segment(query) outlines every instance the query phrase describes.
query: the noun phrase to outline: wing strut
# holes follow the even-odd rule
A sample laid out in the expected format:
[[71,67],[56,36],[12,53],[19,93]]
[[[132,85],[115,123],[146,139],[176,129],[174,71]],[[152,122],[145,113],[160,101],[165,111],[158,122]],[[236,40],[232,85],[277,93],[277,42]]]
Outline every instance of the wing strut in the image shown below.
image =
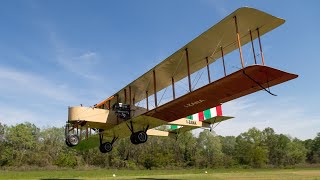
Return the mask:
[[174,101],[175,97],[175,87],[174,84],[175,86],[174,82],[174,78],[172,76],[172,84],[173,98]]
[[208,57],[206,57],[206,65],[207,69],[208,79],[209,83],[211,83],[210,72],[209,64],[208,59]]
[[221,46],[222,60],[224,71],[224,76],[226,76],[226,69],[225,65],[224,54],[223,49]]
[[187,66],[188,74],[188,78],[189,88],[189,92],[191,92],[192,91],[191,84],[190,69],[189,61],[188,48],[185,49],[186,53]]
[[[252,31],[250,29],[249,33],[250,32],[251,45],[252,47],[253,55],[255,64],[257,64],[255,51],[254,46],[252,35]],[[260,37],[260,36],[259,35],[259,37]]]
[[154,69],[153,71],[153,75],[154,89],[154,94],[155,108],[157,108],[157,95],[156,80],[156,74]]
[[260,52],[262,60],[262,65],[265,65],[264,57],[262,49],[261,41],[260,36],[259,28],[257,28],[258,38],[260,50]]
[[243,69],[244,67],[244,61],[242,53],[242,49],[241,45],[240,36],[238,29],[237,16],[234,16],[235,23],[236,29],[237,39],[238,45],[240,56],[242,67]]

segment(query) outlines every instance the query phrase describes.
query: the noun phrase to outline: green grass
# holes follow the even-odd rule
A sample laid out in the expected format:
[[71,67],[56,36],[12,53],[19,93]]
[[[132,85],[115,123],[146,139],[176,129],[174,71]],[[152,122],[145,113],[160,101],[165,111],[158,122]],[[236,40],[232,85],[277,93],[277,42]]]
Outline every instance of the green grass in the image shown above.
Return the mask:
[[[0,179],[151,179],[155,180],[176,179],[320,179],[320,169],[246,169],[248,170],[240,169],[215,169],[201,170],[197,169],[185,170],[121,170],[99,169],[92,170],[48,170],[26,171],[0,171]],[[117,177],[112,177],[114,173]]]

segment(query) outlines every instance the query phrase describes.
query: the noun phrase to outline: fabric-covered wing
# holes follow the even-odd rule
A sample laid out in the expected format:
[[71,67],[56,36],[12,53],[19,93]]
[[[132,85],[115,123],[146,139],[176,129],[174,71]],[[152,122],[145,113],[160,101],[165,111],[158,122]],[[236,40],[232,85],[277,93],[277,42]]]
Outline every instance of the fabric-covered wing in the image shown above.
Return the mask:
[[256,92],[262,89],[260,85],[266,88],[279,84],[298,77],[297,75],[288,73],[280,70],[265,66],[257,65],[253,65],[244,68],[233,73],[216,81],[209,84],[203,87],[178,98],[163,105],[157,108],[147,112],[144,115],[164,120],[169,122],[178,119],[188,116],[190,114],[196,113],[212,107],[218,106],[222,103]]
[[[186,55],[185,49],[187,48],[189,57],[190,67],[190,72],[191,74],[206,66],[206,57],[208,57],[209,63],[212,63],[221,57],[220,47],[223,47],[224,54],[227,54],[237,49],[236,32],[234,20],[233,16],[237,16],[240,37],[242,45],[247,44],[250,40],[249,30],[252,30],[253,39],[257,39],[257,33],[256,29],[259,28],[260,36],[270,31],[284,23],[284,20],[258,10],[252,8],[244,7],[235,11],[215,25],[187,44],[160,63],[150,70],[129,84],[109,98],[111,101],[111,105],[117,101],[130,104],[133,102],[138,102],[146,98],[146,90],[149,96],[154,94],[154,90],[153,71],[155,71],[156,77],[156,91],[159,91],[171,85],[172,77],[176,83],[177,82],[187,76]],[[96,106],[96,107],[106,103],[107,99]]]

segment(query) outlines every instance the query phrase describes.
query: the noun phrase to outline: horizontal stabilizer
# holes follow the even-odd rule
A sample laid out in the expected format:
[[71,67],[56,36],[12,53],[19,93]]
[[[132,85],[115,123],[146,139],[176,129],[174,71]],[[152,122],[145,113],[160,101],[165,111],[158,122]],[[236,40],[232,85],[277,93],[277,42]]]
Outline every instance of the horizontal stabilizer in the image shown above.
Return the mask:
[[147,131],[147,135],[152,136],[168,136],[169,133],[165,131],[158,130],[154,129],[150,129],[148,130]]
[[215,117],[202,121],[205,123],[213,124],[227,120],[234,118],[235,117],[227,116],[215,116]]

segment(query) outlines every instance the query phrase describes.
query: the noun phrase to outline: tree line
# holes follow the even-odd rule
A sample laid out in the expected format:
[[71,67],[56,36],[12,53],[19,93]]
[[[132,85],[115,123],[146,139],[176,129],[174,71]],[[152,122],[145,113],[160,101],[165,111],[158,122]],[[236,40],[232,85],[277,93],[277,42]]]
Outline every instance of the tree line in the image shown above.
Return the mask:
[[212,132],[205,130],[196,137],[190,132],[182,133],[175,138],[165,137],[149,137],[146,143],[138,145],[131,144],[129,138],[121,139],[115,142],[112,152],[104,154],[100,153],[98,148],[91,149],[84,151],[79,151],[65,146],[64,128],[50,127],[52,128],[41,129],[33,124],[27,122],[25,123],[9,126],[0,123],[0,167],[4,168],[9,167],[33,166],[40,167],[50,167],[54,166],[63,167],[73,167],[90,166],[106,168],[122,168],[133,169],[144,168],[148,169],[155,168],[183,168],[187,167],[196,168],[216,168],[223,167],[227,168],[236,167],[256,168],[267,167],[283,167],[292,166],[303,163],[306,164],[315,164],[320,163],[320,133],[313,139],[301,140],[282,134],[278,134],[271,128],[266,128],[262,131],[256,128],[252,128],[238,136],[219,136]]

